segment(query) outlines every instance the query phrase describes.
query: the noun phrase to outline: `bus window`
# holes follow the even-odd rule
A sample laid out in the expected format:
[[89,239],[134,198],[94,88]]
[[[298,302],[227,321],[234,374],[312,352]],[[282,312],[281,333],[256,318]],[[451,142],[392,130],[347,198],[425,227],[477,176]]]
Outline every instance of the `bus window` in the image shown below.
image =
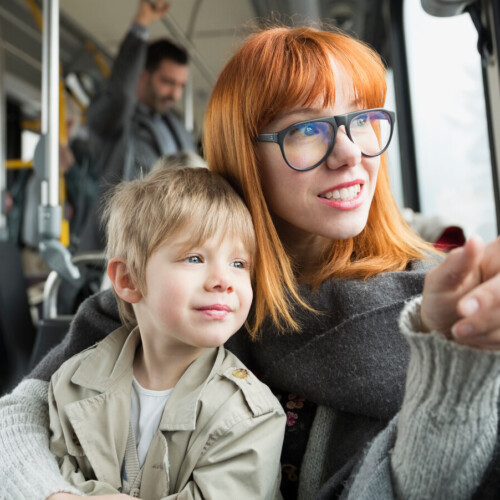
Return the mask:
[[404,16],[409,77],[413,116],[421,213],[425,215],[439,215],[462,227],[467,235],[478,234],[488,242],[496,238],[496,227],[494,197],[480,56],[477,50],[477,34],[469,14],[464,14],[449,18],[432,17],[423,11],[420,0],[406,0],[404,6]]

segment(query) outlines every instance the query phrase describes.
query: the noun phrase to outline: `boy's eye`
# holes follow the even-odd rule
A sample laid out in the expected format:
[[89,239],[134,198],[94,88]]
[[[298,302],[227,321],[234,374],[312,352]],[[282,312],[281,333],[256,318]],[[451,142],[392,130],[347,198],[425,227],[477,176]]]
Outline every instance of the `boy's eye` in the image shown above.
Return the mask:
[[244,261],[235,261],[231,263],[231,266],[241,269],[243,269],[247,267],[247,263]]
[[202,260],[200,256],[196,255],[191,255],[187,257],[184,260],[189,263],[202,263]]

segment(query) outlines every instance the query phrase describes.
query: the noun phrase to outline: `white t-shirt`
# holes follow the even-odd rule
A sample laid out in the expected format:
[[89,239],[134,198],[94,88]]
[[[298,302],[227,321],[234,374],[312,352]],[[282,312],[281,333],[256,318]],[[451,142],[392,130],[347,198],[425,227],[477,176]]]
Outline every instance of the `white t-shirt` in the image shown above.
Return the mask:
[[166,403],[173,389],[159,391],[149,390],[142,387],[133,376],[131,394],[131,423],[134,434],[137,447],[137,451],[140,467],[142,468],[154,435],[158,428],[163,412]]

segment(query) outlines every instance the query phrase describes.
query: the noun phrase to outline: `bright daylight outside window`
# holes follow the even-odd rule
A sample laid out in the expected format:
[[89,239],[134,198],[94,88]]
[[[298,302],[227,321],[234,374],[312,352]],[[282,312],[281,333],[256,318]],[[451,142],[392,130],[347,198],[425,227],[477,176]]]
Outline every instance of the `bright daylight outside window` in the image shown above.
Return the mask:
[[422,213],[426,215],[438,215],[463,228],[467,237],[473,234],[479,234],[488,242],[496,237],[495,211],[480,56],[477,50],[477,33],[468,13],[450,18],[437,18],[424,13],[419,0],[406,0],[404,13],[408,63],[417,159],[419,188]]

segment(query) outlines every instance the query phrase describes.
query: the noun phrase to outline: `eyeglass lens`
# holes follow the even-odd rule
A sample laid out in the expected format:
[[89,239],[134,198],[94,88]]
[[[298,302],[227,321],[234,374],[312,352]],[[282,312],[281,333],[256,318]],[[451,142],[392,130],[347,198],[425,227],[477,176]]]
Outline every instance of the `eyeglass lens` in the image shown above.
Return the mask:
[[[313,121],[298,125],[289,130],[284,137],[283,146],[285,156],[290,165],[297,169],[306,169],[324,160],[330,146],[335,139],[334,128],[331,123],[319,121]],[[349,124],[349,130],[353,143],[357,145],[364,155],[377,155],[386,148],[390,139],[391,129],[391,118],[385,111],[367,111],[353,117]]]

